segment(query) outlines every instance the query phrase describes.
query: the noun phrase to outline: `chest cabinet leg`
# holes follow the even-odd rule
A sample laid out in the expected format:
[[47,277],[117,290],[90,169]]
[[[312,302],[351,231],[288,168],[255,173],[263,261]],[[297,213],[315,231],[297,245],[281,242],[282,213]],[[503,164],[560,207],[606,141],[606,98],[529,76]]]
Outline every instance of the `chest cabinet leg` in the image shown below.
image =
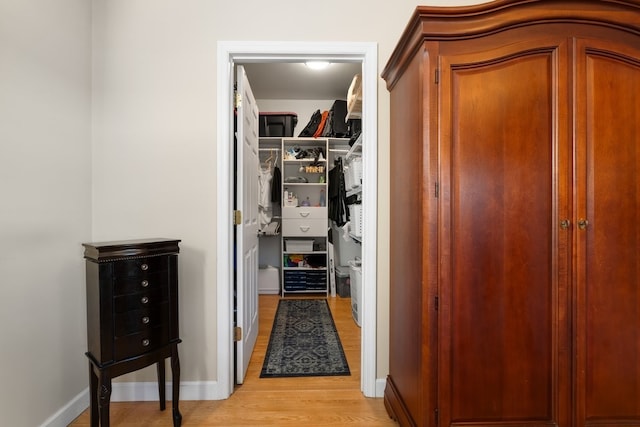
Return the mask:
[[165,375],[165,363],[164,359],[157,362],[156,367],[157,365],[157,374],[158,384],[159,398],[160,410],[163,411],[166,409],[166,398]]
[[100,418],[100,422],[102,426],[109,426],[110,424],[109,410],[110,406],[110,400],[112,388],[112,383],[111,378],[107,372],[101,372],[99,376],[98,383],[98,409]]
[[171,352],[172,383],[172,387],[173,421],[174,427],[181,427],[182,416],[179,410],[180,367],[179,358],[178,356],[177,345],[173,345]]
[[89,361],[90,390],[89,388],[90,400],[90,422],[91,426],[98,426],[99,422],[99,415],[97,401],[98,377],[94,370],[93,364]]

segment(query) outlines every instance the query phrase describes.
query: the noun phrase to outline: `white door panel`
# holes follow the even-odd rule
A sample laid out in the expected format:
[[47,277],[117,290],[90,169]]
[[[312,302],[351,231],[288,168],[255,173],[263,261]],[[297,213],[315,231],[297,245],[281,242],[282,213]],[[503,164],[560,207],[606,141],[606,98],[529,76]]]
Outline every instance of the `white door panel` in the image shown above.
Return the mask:
[[240,101],[237,108],[237,153],[236,160],[237,182],[236,194],[238,195],[236,209],[241,211],[242,222],[237,225],[236,244],[236,261],[237,326],[241,328],[241,339],[236,342],[236,382],[242,385],[258,333],[258,186],[259,161],[258,152],[258,109],[243,66],[237,66],[237,91],[240,95]]

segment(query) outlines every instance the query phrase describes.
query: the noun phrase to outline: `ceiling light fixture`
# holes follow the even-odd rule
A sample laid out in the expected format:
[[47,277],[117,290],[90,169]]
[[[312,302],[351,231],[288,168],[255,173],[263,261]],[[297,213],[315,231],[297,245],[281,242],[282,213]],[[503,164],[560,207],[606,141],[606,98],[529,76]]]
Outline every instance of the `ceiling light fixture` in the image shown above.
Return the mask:
[[308,68],[315,70],[321,70],[327,68],[330,64],[330,62],[324,61],[308,61],[305,63]]

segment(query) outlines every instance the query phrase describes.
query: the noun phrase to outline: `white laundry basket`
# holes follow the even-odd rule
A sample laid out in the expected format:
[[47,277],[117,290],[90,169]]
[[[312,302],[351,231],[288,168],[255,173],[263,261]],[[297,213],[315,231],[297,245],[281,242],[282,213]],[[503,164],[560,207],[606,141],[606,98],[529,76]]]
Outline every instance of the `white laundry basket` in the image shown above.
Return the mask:
[[362,204],[353,204],[349,206],[349,210],[351,226],[351,232],[357,237],[362,237]]
[[362,291],[362,274],[361,261],[357,260],[349,261],[350,271],[350,287],[351,299],[352,313],[355,323],[359,326],[361,326],[361,321],[362,311],[360,306]]
[[258,294],[280,294],[280,286],[279,269],[273,266],[260,266],[258,274]]

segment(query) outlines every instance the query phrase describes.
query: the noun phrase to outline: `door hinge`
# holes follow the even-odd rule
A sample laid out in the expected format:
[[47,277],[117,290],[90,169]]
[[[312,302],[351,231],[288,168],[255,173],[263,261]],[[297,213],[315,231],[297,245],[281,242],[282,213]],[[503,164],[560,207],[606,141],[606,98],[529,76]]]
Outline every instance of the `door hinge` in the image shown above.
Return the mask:
[[240,225],[242,222],[242,212],[238,210],[234,210],[233,213],[233,224],[236,225]]
[[235,95],[234,103],[234,107],[237,109],[241,107],[242,103],[242,97],[240,93],[236,92]]
[[234,327],[233,334],[234,342],[240,341],[242,338],[242,328],[240,327]]
[[434,423],[437,427],[439,423],[439,412],[437,407],[434,412]]
[[438,198],[439,196],[439,184],[437,181],[435,184],[435,198]]
[[439,84],[439,69],[435,69],[434,83],[437,84]]
[[437,311],[439,308],[439,297],[437,296],[435,296],[434,301],[435,310]]

